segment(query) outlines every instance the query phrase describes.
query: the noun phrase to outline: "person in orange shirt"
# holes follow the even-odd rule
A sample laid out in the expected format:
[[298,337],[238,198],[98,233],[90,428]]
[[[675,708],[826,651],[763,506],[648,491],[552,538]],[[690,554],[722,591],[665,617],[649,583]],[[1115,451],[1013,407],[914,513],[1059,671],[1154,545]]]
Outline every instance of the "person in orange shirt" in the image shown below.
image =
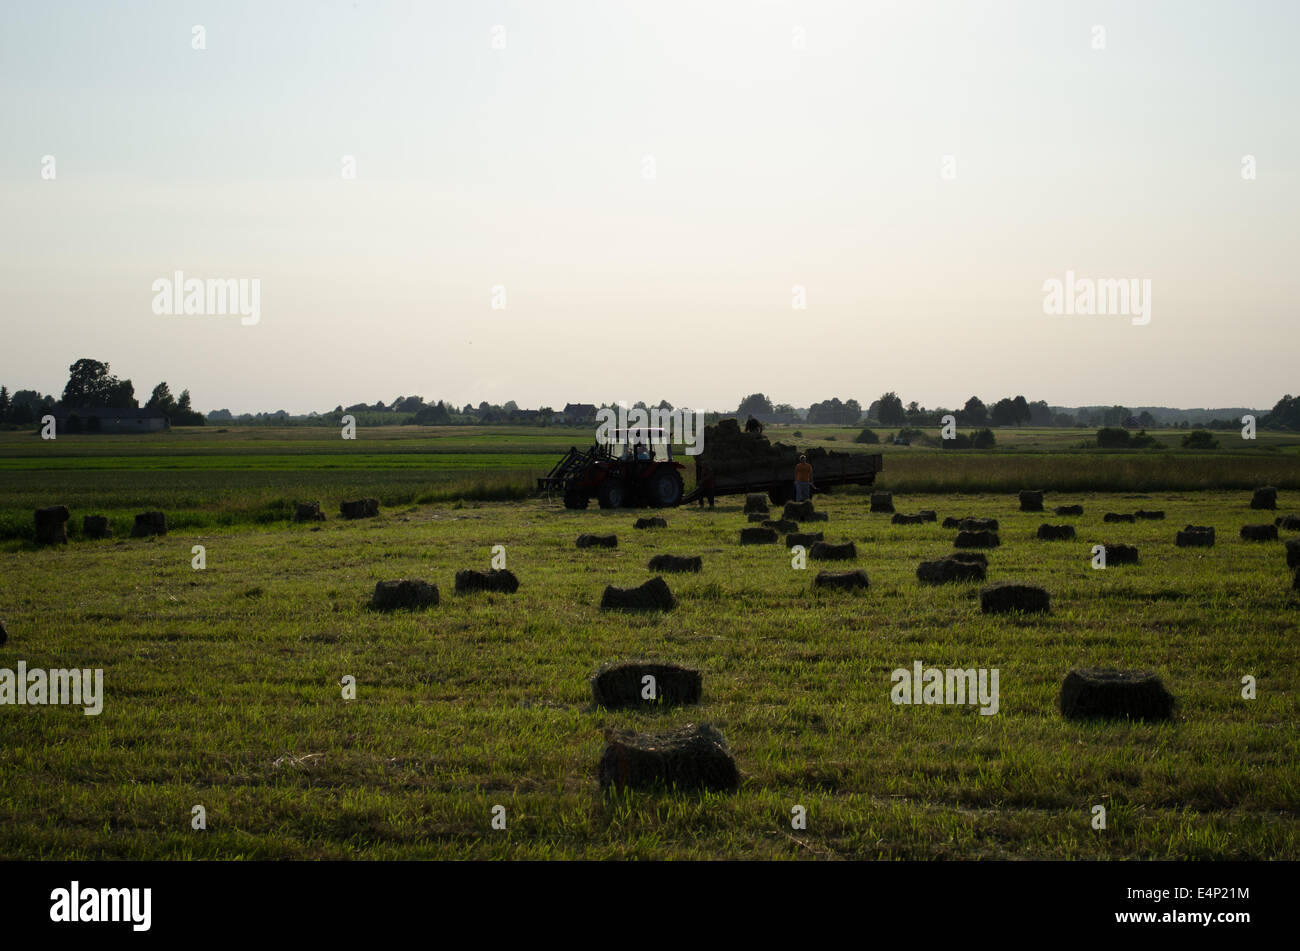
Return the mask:
[[795,481],[794,485],[796,502],[810,499],[813,487],[813,470],[805,455],[800,455],[798,463],[795,468]]

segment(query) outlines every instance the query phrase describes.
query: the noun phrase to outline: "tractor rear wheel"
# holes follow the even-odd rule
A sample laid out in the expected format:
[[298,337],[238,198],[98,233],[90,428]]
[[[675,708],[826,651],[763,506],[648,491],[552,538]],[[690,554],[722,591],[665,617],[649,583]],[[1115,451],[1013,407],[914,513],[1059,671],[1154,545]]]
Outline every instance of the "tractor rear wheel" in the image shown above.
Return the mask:
[[783,505],[792,500],[792,490],[786,486],[769,489],[768,496],[773,505]]
[[679,473],[675,469],[665,466],[656,470],[648,479],[645,486],[647,499],[653,507],[673,507],[679,503],[683,495],[683,483]]
[[597,489],[597,498],[600,509],[622,508],[626,500],[626,489],[621,479],[606,478]]
[[564,494],[564,507],[570,509],[587,509],[589,500],[587,493],[580,489],[567,489]]

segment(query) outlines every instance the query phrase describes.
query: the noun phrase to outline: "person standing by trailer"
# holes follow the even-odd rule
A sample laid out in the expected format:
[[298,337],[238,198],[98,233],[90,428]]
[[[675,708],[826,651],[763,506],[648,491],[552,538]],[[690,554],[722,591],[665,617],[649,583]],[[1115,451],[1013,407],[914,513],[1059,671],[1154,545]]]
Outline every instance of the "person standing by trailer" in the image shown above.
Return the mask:
[[697,468],[697,482],[701,493],[698,500],[699,507],[703,508],[706,497],[710,508],[714,508],[715,496],[715,478],[712,468],[705,463],[700,463]]
[[795,501],[803,501],[811,498],[811,494],[813,487],[813,468],[807,461],[807,456],[801,454],[798,463],[795,468],[795,474],[794,489]]

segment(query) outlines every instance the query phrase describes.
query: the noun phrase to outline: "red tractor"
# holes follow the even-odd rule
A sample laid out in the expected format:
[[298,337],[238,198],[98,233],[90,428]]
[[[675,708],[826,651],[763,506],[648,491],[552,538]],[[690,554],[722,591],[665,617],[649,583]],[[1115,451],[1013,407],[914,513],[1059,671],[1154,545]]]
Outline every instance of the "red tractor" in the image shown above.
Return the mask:
[[616,430],[607,444],[598,442],[583,452],[573,446],[546,476],[538,479],[538,489],[549,494],[561,493],[566,508],[585,509],[594,496],[601,508],[640,507],[673,507],[681,501],[683,494],[682,465],[674,461],[663,428],[644,428],[628,430]]

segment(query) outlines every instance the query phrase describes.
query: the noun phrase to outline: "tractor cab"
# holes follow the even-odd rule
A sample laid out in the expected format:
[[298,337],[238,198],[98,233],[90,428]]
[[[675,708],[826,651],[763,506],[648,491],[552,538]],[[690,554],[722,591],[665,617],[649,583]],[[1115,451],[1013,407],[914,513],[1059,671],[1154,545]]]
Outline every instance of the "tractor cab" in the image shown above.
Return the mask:
[[624,463],[631,462],[672,462],[671,444],[668,440],[664,428],[639,428],[633,429],[612,430],[609,440],[603,443],[603,448],[610,458]]

